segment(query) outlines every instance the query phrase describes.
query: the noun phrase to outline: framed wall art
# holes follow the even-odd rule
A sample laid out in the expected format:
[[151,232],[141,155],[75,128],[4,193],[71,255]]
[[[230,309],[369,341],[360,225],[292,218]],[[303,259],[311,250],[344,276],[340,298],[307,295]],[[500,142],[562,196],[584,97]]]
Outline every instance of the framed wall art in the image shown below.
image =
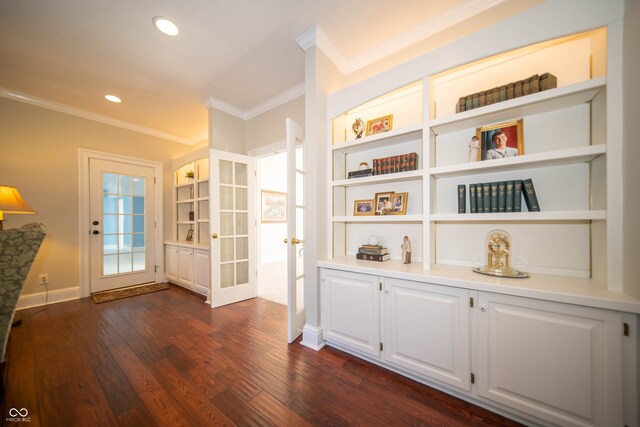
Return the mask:
[[478,160],[488,160],[519,156],[524,154],[523,122],[522,118],[508,122],[481,127],[476,128],[476,136],[479,141]]
[[266,190],[262,190],[261,195],[261,222],[266,223],[281,223],[287,221],[287,194],[285,193]]

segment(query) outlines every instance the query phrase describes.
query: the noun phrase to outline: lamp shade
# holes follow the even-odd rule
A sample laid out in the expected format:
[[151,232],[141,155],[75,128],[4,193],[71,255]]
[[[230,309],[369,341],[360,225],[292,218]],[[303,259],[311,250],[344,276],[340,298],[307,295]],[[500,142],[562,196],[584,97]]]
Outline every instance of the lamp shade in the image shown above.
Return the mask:
[[0,220],[3,220],[3,213],[14,214],[34,214],[36,213],[22,198],[17,188],[10,186],[0,186]]

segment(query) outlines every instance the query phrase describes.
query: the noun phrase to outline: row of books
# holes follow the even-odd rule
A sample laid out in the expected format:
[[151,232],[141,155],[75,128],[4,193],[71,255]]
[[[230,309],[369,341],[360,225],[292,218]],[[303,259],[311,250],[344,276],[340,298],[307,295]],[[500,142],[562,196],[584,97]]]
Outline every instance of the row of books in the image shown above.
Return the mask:
[[545,73],[541,75],[536,74],[526,79],[521,80],[466,96],[460,98],[456,106],[456,113],[470,110],[503,101],[550,89],[557,87],[557,77],[549,73]]
[[389,260],[390,258],[387,248],[385,248],[380,245],[363,245],[358,249],[358,253],[356,254],[356,258],[362,260],[366,260],[382,262]]
[[[470,213],[491,213],[514,212],[521,212],[522,208],[522,199],[524,198],[528,211],[537,213],[540,209],[532,179],[526,179],[524,180],[515,180],[473,184],[469,184],[469,197]],[[464,214],[466,211],[467,190],[465,185],[462,184],[458,186],[458,213]]]
[[395,156],[391,156],[383,158],[373,159],[373,167],[371,168],[348,172],[348,179],[376,175],[378,175],[416,170],[418,167],[418,154],[414,152]]

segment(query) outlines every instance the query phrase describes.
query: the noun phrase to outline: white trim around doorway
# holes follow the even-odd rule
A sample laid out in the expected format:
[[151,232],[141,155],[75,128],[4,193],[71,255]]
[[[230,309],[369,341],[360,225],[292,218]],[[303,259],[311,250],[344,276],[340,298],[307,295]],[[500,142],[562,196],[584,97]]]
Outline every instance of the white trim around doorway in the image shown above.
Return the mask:
[[163,163],[79,148],[78,153],[78,184],[79,204],[78,208],[79,228],[80,284],[80,298],[90,296],[90,242],[89,227],[90,223],[89,204],[89,159],[95,159],[118,162],[147,167],[154,169],[155,185],[155,231],[156,235],[155,258],[157,267],[155,278],[156,282],[162,282],[164,277],[163,234]]

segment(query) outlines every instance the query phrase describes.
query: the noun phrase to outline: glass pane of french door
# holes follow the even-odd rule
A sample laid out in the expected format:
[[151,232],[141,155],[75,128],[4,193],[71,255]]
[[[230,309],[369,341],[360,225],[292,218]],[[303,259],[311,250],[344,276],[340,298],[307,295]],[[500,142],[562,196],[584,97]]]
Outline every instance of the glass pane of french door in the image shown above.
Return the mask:
[[102,275],[107,276],[146,270],[146,222],[145,201],[146,177],[108,172],[102,172],[103,210],[102,214],[103,232],[103,252]]
[[220,249],[220,288],[228,288],[249,283],[249,258],[248,183],[248,165],[245,163],[220,159],[219,163]]

